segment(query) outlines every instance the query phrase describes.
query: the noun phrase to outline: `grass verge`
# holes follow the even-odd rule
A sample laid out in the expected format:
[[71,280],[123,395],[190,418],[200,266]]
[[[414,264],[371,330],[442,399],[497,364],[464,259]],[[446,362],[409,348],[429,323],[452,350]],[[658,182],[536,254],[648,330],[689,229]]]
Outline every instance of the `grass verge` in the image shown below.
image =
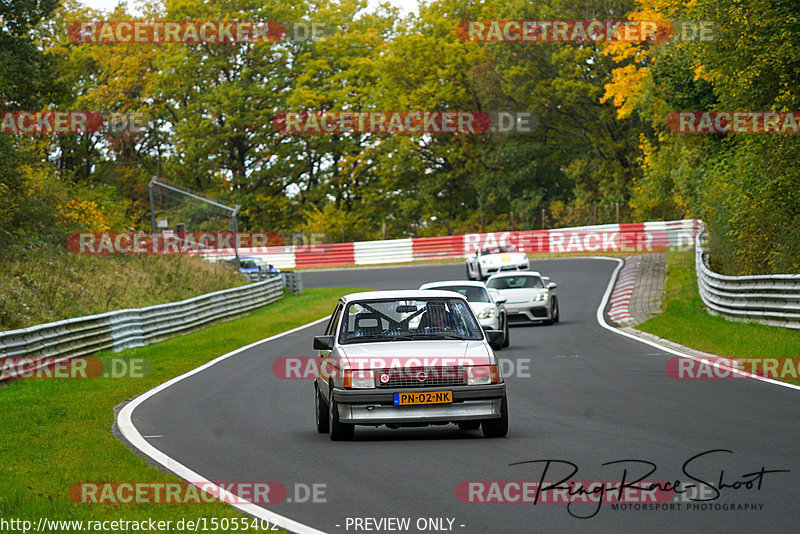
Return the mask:
[[29,249],[21,246],[2,251],[0,258],[0,330],[10,330],[75,317],[128,308],[135,308],[182,300],[218,290],[244,285],[247,281],[231,267],[188,255],[100,255],[74,254],[57,245],[38,245]]
[[[149,346],[120,352],[115,357],[142,358],[149,362],[152,370],[148,377],[140,379],[53,380],[18,380],[0,388],[0,487],[0,517],[30,520],[35,526],[40,517],[62,520],[170,520],[206,518],[243,518],[231,507],[222,504],[150,505],[117,505],[77,504],[68,498],[70,487],[79,482],[176,482],[177,478],[160,471],[132,452],[111,434],[115,406],[171,378],[184,373],[218,356],[250,343],[307,323],[330,313],[340,295],[359,290],[340,288],[305,289],[303,296],[287,295],[281,300],[241,318],[217,324]],[[67,533],[73,530],[50,530]]]
[[[724,357],[738,360],[771,358],[781,360],[791,357],[796,364],[800,345],[800,331],[752,323],[732,322],[721,317],[708,314],[698,292],[694,261],[694,252],[670,252],[667,256],[665,291],[662,303],[662,313],[637,326],[636,328],[693,348]],[[800,380],[790,375],[786,382],[800,385]],[[744,368],[748,370],[752,367],[747,364]]]

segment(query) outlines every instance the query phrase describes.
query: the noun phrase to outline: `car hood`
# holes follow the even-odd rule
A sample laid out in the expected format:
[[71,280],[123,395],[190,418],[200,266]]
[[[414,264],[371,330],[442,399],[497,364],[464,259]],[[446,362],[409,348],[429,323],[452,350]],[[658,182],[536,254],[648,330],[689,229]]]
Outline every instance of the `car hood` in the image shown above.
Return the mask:
[[514,264],[523,263],[527,258],[526,253],[514,252],[512,253],[505,253],[491,254],[480,256],[479,259],[482,263],[503,265],[502,264],[510,263]]
[[500,294],[504,296],[508,299],[507,304],[512,304],[528,302],[532,300],[537,295],[543,293],[547,293],[548,290],[543,288],[518,288],[514,289],[499,289]]
[[476,316],[487,309],[494,308],[496,304],[484,302],[469,302],[469,305],[473,312]]
[[424,367],[434,367],[460,365],[483,365],[496,362],[494,354],[483,341],[434,340],[428,341],[407,341],[374,342],[341,346],[341,353],[344,358],[343,365],[354,369],[370,368],[375,369],[385,368]]

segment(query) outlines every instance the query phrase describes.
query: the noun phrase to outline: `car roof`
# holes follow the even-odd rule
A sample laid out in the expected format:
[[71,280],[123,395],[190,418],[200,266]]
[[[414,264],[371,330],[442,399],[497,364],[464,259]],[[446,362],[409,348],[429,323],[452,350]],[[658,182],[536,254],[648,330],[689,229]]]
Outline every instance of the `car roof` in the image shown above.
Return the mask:
[[538,271],[509,271],[505,272],[497,273],[491,275],[486,281],[496,278],[508,277],[525,276],[532,276],[543,277]]
[[439,281],[426,283],[420,286],[420,289],[430,290],[428,288],[436,286],[441,286],[445,285],[452,286],[458,285],[459,286],[470,286],[477,287],[486,288],[485,283],[481,281],[467,280],[450,280],[448,281]]
[[466,298],[459,294],[451,291],[433,290],[393,290],[389,291],[377,291],[353,293],[342,296],[340,299],[343,303],[347,303],[355,301],[374,300],[382,300],[405,299],[409,300],[420,299],[427,299],[432,297],[453,298],[459,298],[466,301]]

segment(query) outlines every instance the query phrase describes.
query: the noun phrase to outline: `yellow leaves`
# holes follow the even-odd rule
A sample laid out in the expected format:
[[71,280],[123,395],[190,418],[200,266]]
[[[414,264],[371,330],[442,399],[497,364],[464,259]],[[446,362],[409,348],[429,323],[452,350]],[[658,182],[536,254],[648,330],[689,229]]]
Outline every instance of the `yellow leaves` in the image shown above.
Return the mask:
[[638,98],[641,96],[645,84],[650,78],[650,72],[645,68],[637,68],[635,64],[632,64],[612,70],[612,81],[604,86],[605,94],[601,97],[600,102],[603,103],[610,101],[618,108],[617,113],[617,118],[622,119],[627,118],[633,111]]
[[97,232],[102,232],[110,230],[110,226],[107,219],[99,205],[94,201],[83,199],[71,199],[66,204],[58,205],[58,216],[66,223],[70,226],[79,225],[83,227],[86,231]]

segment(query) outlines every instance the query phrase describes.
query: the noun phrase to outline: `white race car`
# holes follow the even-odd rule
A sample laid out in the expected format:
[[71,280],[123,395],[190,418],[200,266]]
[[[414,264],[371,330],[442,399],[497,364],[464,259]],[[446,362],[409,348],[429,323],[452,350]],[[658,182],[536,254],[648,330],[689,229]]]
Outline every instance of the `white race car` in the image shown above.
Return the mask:
[[466,263],[467,278],[471,280],[483,280],[495,273],[510,271],[527,271],[530,267],[529,259],[526,253],[520,252],[512,245],[499,245],[495,246],[489,246],[478,250],[467,258]]
[[519,273],[500,273],[490,276],[486,283],[487,288],[496,290],[503,296],[507,298],[505,305],[509,322],[521,321],[526,322],[542,322],[547,325],[559,322],[560,314],[556,292],[557,284],[546,277],[542,277],[539,272],[531,271]]
[[488,290],[484,282],[460,280],[457,281],[443,281],[426,283],[420,286],[419,290],[429,290],[434,289],[438,290],[453,291],[464,296],[478,319],[482,328],[486,329],[503,331],[502,347],[509,347],[510,341],[506,310],[504,304],[507,299],[495,290]]

